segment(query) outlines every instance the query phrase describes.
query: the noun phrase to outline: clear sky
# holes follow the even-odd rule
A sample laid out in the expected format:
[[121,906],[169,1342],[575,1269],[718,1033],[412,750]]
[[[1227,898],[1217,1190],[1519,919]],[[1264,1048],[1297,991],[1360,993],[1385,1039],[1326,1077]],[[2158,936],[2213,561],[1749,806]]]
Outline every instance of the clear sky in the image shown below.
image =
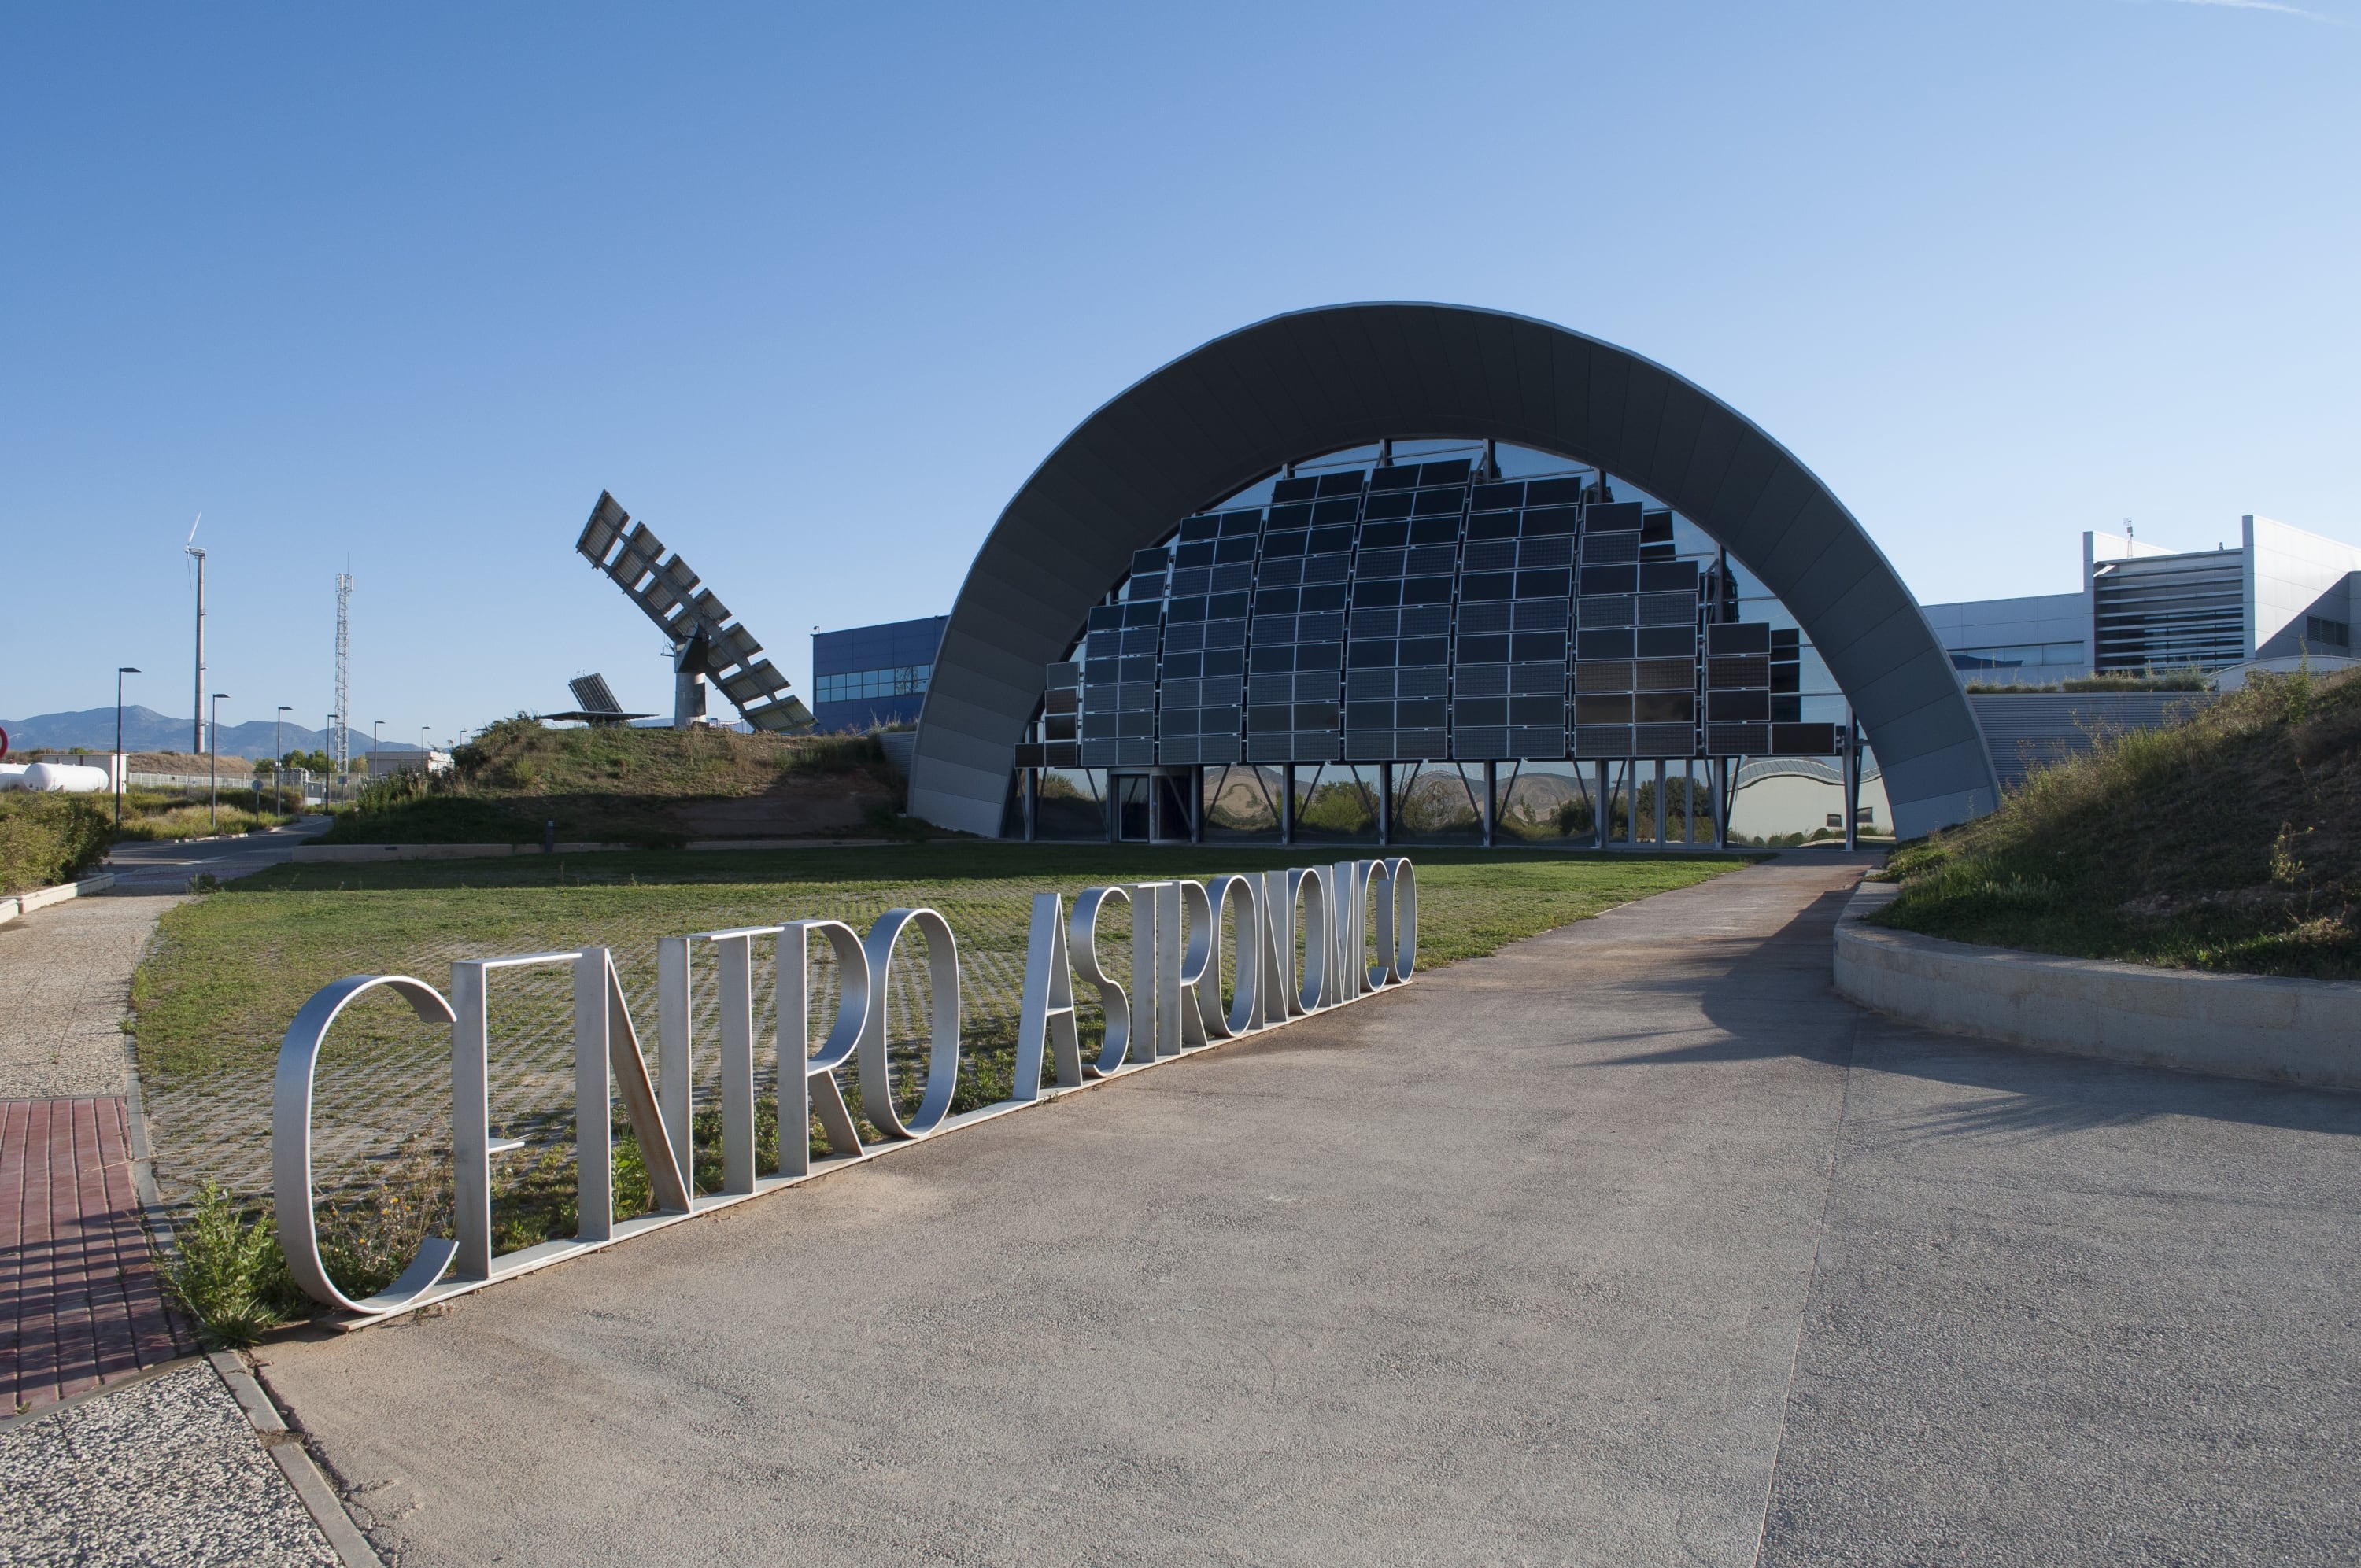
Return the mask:
[[630,707],[669,709],[659,636],[570,546],[602,487],[686,554],[808,696],[808,631],[947,610],[979,540],[1030,469],[1096,405],[1200,342],[1277,312],[1349,300],[1425,299],[1501,307],[1595,333],[1683,372],[1756,420],[1833,486],[1925,601],[2073,588],[2081,530],[2135,520],[2143,540],[2211,546],[2250,510],[2361,543],[2361,0],[1757,4],[1279,6],[7,6],[0,32],[0,716],[107,705],[115,663],[140,664],[132,699],[185,716],[192,688],[184,537],[201,510],[225,722],[331,708],[335,573],[354,573],[352,718],[411,739],[568,704],[566,677],[598,668]]

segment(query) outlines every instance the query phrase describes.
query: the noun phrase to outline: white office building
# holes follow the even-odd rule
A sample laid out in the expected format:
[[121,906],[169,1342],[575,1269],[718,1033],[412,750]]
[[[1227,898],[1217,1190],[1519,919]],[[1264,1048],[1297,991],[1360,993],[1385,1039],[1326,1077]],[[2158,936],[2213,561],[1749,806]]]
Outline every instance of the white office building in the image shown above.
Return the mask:
[[2356,593],[2361,593],[2361,549],[2262,516],[2242,517],[2237,540],[2208,550],[2174,552],[2129,537],[2089,531],[2083,534],[2081,591],[1924,606],[1928,621],[1964,681],[2043,685],[2095,673],[2181,670],[2228,671],[2252,664],[2341,663],[2352,661]]

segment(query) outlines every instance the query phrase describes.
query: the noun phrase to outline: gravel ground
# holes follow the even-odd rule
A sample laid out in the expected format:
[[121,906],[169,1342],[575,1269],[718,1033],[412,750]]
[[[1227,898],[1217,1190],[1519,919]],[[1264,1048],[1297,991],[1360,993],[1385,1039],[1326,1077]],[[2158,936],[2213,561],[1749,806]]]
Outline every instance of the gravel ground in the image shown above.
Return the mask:
[[200,1360],[129,1388],[72,1405],[0,1436],[0,1497],[8,1499],[0,1532],[0,1564],[318,1564],[335,1568],[336,1558],[214,1368]]
[[78,898],[0,925],[0,1099],[60,1099],[121,1095],[127,1088],[126,1042],[120,1023],[128,1011],[131,976],[160,915],[177,897],[98,897]]

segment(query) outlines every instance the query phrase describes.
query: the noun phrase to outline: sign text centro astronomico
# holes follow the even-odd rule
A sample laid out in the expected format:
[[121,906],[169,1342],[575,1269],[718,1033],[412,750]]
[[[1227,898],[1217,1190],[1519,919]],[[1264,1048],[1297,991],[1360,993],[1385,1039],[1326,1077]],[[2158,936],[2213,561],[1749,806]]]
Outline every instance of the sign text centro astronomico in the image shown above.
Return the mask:
[[[408,975],[351,976],[321,988],[302,1005],[283,1039],[274,1084],[273,1182],[280,1238],[294,1278],[317,1301],[364,1321],[425,1305],[1017,1109],[1044,1096],[1146,1069],[1228,1038],[1272,1028],[1410,981],[1416,959],[1416,879],[1407,857],[1213,877],[1089,888],[1067,909],[1060,894],[1035,895],[1011,1098],[956,1116],[950,1114],[961,1064],[961,990],[957,939],[940,915],[927,907],[887,910],[862,938],[839,920],[803,920],[662,938],[657,960],[658,1075],[653,1080],[609,948],[601,947],[453,963],[449,996]],[[394,1284],[363,1299],[346,1295],[325,1273],[311,1184],[313,1069],[335,1019],[359,995],[379,986],[400,994],[422,1018],[451,1025],[455,1238],[428,1238]],[[490,1157],[519,1145],[490,1136],[489,995],[501,971],[562,964],[573,971],[577,1129],[609,1129],[618,1091],[649,1171],[654,1212],[615,1222],[611,1136],[576,1137],[578,1234],[496,1256],[490,1214]],[[896,1106],[887,1069],[886,976],[895,948],[914,929],[925,938],[933,995],[925,1087],[915,1113]],[[692,966],[716,965],[723,1181],[719,1193],[692,1192]],[[778,1094],[780,1171],[756,1175],[754,938],[775,937]],[[839,1002],[831,1028],[816,1048],[789,1021],[808,1019],[812,959],[824,942],[840,968]],[[1096,933],[1102,911],[1125,903],[1132,908],[1133,952],[1122,983],[1106,971]],[[1076,979],[1096,994],[1106,1025],[1096,1055],[1084,1058],[1075,1014]],[[882,1141],[864,1143],[838,1074],[856,1060],[862,1113]],[[829,1153],[817,1162],[794,1130],[818,1119]],[[1233,932],[1231,995],[1224,1003],[1221,944],[1225,916]]]

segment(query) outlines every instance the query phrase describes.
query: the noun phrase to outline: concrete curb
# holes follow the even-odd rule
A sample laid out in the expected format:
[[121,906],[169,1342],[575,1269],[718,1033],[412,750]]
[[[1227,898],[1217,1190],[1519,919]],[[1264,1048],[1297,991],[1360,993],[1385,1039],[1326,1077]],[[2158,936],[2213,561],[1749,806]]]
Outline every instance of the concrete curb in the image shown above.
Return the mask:
[[236,1354],[213,1351],[206,1358],[239,1405],[266,1449],[346,1568],[382,1568],[382,1562],[350,1516],[299,1435],[291,1430],[273,1400]]
[[1898,884],[1862,883],[1836,927],[1834,970],[1837,991],[1867,1008],[1926,1027],[2065,1054],[2318,1088],[2361,1091],[2361,983],[2169,970],[2112,961],[2064,958],[1961,943],[1864,924],[1864,918],[1898,896]]
[[104,872],[74,883],[60,884],[0,899],[0,925],[38,909],[79,897],[98,894],[113,886],[116,879],[113,872]]
[[[380,863],[392,861],[541,857],[546,853],[569,854],[625,852],[643,850],[645,846],[626,843],[560,842],[549,852],[533,844],[482,843],[368,844],[303,845],[293,850],[292,863]],[[872,847],[891,841],[873,839],[693,839],[682,847],[687,852]]]

